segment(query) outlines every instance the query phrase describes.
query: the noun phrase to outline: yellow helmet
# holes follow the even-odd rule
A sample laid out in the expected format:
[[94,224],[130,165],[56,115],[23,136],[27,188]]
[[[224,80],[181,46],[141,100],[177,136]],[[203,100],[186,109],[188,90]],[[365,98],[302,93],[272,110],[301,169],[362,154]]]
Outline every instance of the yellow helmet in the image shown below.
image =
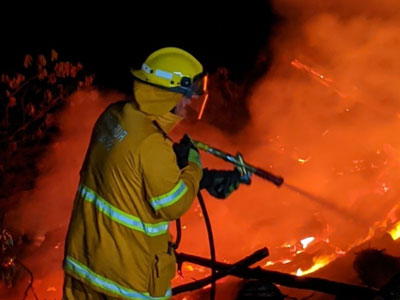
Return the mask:
[[203,95],[207,88],[206,85],[205,75],[203,67],[199,61],[189,53],[181,49],[173,47],[167,47],[155,51],[147,57],[140,70],[131,69],[131,72],[136,79],[142,82],[174,92],[182,94],[189,98],[193,95]]

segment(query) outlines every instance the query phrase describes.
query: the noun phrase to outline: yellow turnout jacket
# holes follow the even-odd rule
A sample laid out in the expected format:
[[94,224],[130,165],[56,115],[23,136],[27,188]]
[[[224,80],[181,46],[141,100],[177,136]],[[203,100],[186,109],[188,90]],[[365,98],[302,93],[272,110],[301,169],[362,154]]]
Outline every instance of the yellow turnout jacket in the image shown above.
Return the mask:
[[104,294],[123,299],[167,299],[171,297],[170,281],[175,273],[175,256],[169,248],[170,235],[168,231],[170,222],[182,216],[189,208],[198,191],[202,170],[199,158],[191,161],[182,171],[178,168],[172,144],[163,133],[168,131],[182,119],[169,111],[180,101],[181,95],[159,89],[140,83],[135,83],[134,93],[136,100],[115,103],[109,106],[96,122],[81,173],[79,186],[75,200],[65,246],[64,268],[65,272],[89,285],[94,289]]

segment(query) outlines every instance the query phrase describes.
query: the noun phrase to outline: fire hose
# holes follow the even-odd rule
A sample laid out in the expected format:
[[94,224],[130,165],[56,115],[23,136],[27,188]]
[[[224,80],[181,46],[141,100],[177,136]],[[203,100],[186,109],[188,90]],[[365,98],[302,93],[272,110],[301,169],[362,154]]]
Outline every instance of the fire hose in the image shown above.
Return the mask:
[[282,177],[274,175],[271,173],[262,169],[249,164],[244,161],[243,156],[239,153],[235,156],[201,142],[192,140],[193,144],[199,149],[206,152],[211,154],[228,162],[236,166],[242,174],[247,174],[251,173],[262,178],[271,182],[279,187],[283,184],[284,180]]
[[241,172],[242,176],[249,176],[252,174],[270,182],[279,187],[283,186],[310,200],[335,212],[341,216],[360,224],[367,224],[367,222],[360,216],[347,211],[333,203],[325,199],[303,190],[284,181],[283,177],[275,175],[263,169],[250,164],[244,161],[243,157],[239,152],[236,156],[223,151],[196,140],[192,140],[193,144],[199,149],[215,156],[225,161],[234,165]]

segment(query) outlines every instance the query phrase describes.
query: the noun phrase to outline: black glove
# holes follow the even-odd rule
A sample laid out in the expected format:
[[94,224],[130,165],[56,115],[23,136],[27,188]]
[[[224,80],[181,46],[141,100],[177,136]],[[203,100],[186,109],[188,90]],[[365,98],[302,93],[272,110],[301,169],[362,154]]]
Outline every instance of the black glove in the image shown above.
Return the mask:
[[236,169],[231,171],[221,170],[213,170],[203,169],[203,176],[200,182],[200,189],[205,189],[213,196],[220,199],[224,199],[228,197],[233,191],[237,189],[240,183],[241,177],[240,172]]
[[183,169],[188,164],[189,154],[190,149],[194,149],[198,154],[198,149],[195,147],[191,141],[190,137],[186,134],[182,137],[182,138],[179,143],[174,143],[173,145],[173,149],[176,155],[177,161],[177,163],[180,169]]

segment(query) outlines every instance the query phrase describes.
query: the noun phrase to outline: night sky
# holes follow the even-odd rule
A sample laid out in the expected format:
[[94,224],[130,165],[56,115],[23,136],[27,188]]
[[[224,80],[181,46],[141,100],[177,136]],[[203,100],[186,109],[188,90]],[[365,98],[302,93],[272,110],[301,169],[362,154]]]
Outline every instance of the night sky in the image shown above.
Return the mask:
[[220,66],[226,67],[230,72],[230,79],[238,83],[251,73],[256,77],[267,70],[267,63],[254,73],[256,59],[261,51],[267,51],[268,41],[277,19],[273,12],[269,1],[242,1],[235,3],[231,1],[175,1],[170,4],[164,2],[146,1],[129,1],[118,4],[96,4],[89,7],[71,3],[62,7],[48,5],[26,4],[16,5],[12,8],[1,5],[0,10],[1,49],[0,64],[0,72],[16,72],[21,67],[25,53],[36,55],[40,53],[49,53],[52,48],[59,52],[60,60],[80,61],[88,72],[96,74],[96,85],[106,89],[116,89],[130,93],[131,86],[130,67],[138,68],[149,53],[161,47],[170,46],[180,47],[190,52],[200,60],[209,72],[213,72]]

